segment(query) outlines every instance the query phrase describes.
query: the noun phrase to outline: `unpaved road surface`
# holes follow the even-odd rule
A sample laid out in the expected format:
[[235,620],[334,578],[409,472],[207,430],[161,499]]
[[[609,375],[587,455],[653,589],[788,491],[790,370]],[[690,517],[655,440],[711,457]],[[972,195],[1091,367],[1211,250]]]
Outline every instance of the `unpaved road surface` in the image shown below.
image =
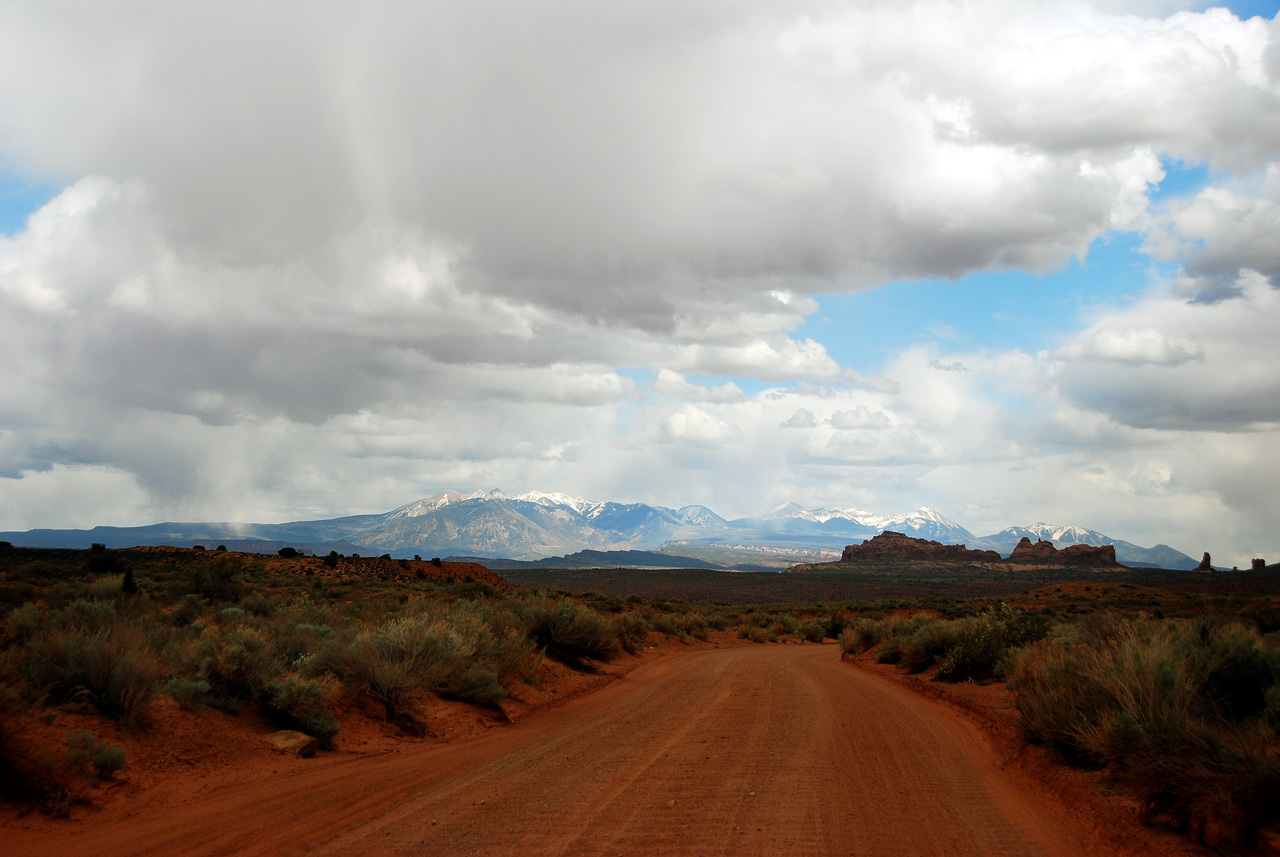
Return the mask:
[[604,689],[518,723],[457,744],[420,746],[390,755],[300,761],[257,781],[219,783],[185,795],[181,789],[135,797],[129,809],[50,830],[16,831],[5,849],[9,854],[218,854],[665,855],[1067,855],[1082,854],[1073,831],[998,765],[972,725],[949,709],[843,663],[833,645],[765,645],[659,655]]

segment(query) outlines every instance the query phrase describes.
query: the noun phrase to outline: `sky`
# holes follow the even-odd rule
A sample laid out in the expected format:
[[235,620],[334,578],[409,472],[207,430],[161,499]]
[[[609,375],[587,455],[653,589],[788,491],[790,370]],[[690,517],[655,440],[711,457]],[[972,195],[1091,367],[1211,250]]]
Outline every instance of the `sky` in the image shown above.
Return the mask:
[[781,502],[899,514],[927,504],[979,535],[1034,522],[1083,525],[1143,545],[1163,544],[1228,565],[1280,557],[1280,30],[1275,2],[1214,7],[1164,2],[709,0],[332,3],[0,2],[0,529],[142,524],[168,520],[276,522],[385,511],[445,489],[561,492],[598,500],[708,506],[727,518],[759,514]]

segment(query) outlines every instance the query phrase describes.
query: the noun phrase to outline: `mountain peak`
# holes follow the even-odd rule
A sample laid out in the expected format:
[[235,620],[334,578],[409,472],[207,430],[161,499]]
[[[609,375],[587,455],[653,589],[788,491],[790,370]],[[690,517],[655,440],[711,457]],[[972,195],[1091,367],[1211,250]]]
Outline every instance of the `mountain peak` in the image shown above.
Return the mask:
[[535,503],[544,506],[566,506],[580,513],[598,505],[596,502],[558,492],[529,491],[508,499]]

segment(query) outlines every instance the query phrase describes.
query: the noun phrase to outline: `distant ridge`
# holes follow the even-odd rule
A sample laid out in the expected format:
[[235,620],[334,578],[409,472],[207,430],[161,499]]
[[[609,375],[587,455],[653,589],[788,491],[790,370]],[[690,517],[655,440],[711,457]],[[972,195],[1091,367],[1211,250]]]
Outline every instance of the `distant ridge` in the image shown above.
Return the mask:
[[1114,545],[1119,563],[1191,570],[1197,561],[1163,544],[1147,549],[1080,527],[1060,527],[1039,523],[978,537],[927,505],[905,514],[881,514],[858,508],[807,509],[794,503],[784,503],[757,517],[726,520],[701,504],[672,508],[636,503],[591,500],[559,493],[533,491],[515,495],[492,489],[467,493],[447,491],[400,506],[387,513],[275,524],[217,523],[164,523],[138,527],[98,527],[91,529],[0,532],[0,539],[24,546],[86,548],[95,541],[114,548],[141,545],[236,545],[236,549],[270,552],[287,545],[312,553],[390,554],[398,558],[460,556],[497,560],[574,563],[597,554],[636,552],[630,561],[608,555],[599,562],[626,565],[650,562],[641,555],[669,546],[673,553],[688,554],[686,567],[740,567],[741,551],[837,551],[888,530],[947,544],[966,544],[974,550],[993,550],[1007,556],[1022,538],[1050,541],[1059,549],[1075,544]]

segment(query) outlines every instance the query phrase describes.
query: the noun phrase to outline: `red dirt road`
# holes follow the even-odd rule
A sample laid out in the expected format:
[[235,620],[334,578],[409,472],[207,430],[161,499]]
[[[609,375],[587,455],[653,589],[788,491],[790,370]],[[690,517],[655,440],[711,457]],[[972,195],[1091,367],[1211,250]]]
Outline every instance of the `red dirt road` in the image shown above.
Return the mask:
[[388,755],[288,761],[276,775],[250,782],[226,782],[184,794],[182,789],[139,795],[128,809],[60,827],[4,831],[7,854],[184,855],[226,854],[651,855],[1071,855],[1084,853],[1074,832],[996,763],[974,727],[950,709],[841,662],[833,645],[767,645],[715,650],[693,650],[653,658],[610,686],[530,719],[457,744],[420,746]]

